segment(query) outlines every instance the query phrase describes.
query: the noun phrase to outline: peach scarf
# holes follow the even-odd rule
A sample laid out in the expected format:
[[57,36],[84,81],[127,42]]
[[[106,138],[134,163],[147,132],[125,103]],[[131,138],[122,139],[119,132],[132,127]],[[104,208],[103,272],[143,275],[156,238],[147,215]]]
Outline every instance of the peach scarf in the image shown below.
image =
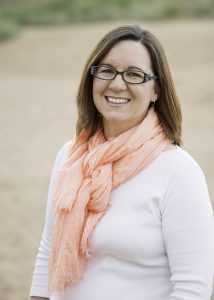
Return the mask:
[[138,173],[154,160],[171,142],[167,138],[161,126],[156,113],[152,106],[143,121],[138,125],[110,140],[106,140],[101,130],[98,130],[95,135],[88,140],[86,131],[84,131],[76,138],[72,144],[68,158],[59,172],[54,195],[55,203],[55,218],[52,248],[49,259],[49,290],[61,292],[67,287],[77,282],[82,278],[88,257],[87,253],[88,245],[88,239],[96,225],[105,213],[110,203],[111,193],[112,190]]

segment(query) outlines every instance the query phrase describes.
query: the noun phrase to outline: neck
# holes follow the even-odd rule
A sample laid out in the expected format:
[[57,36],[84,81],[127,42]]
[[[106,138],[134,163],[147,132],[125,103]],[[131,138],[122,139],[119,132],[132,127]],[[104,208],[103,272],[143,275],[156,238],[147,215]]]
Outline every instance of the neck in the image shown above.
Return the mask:
[[105,138],[108,140],[118,136],[119,135],[133,127],[136,126],[142,122],[146,116],[149,110],[149,107],[145,114],[141,116],[137,116],[137,117],[130,120],[119,121],[117,120],[107,120],[103,118],[103,130]]
[[119,122],[109,121],[103,120],[103,129],[105,138],[108,140],[118,136],[119,135],[142,122],[143,119],[142,118],[140,119],[133,120],[131,121]]
[[119,127],[121,128],[114,126],[109,126],[109,125],[104,123],[103,126],[104,131],[104,135],[107,140],[111,139],[121,134],[127,130],[127,128]]

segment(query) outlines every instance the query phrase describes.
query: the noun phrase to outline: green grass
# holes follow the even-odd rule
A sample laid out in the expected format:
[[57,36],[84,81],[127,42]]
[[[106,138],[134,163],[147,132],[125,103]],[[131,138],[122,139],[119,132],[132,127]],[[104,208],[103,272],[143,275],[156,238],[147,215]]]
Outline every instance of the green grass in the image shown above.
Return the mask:
[[101,0],[20,0],[0,0],[0,41],[11,37],[15,35],[20,27],[20,26],[31,25],[43,25],[66,24],[76,22],[88,22],[114,20],[122,19],[143,20],[157,20],[173,18],[182,18],[195,17],[200,18],[204,17],[209,18],[214,16],[214,0],[116,0],[109,0],[105,1]]

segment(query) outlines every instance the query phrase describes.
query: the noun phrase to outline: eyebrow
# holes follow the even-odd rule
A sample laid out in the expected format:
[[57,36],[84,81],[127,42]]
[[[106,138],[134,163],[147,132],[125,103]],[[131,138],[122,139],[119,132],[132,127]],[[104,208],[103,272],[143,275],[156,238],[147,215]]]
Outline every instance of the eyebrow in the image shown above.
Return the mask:
[[[130,65],[132,66],[127,66],[129,67],[124,70],[127,70],[132,69],[136,69],[142,72],[144,72],[144,70],[136,66]],[[106,63],[101,63],[100,65],[108,66],[112,68],[117,69],[115,67],[110,64]]]

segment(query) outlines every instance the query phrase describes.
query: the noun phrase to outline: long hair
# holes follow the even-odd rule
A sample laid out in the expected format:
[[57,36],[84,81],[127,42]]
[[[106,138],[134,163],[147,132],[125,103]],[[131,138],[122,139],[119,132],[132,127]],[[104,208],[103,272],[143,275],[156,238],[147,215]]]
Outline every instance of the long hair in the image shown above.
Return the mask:
[[93,78],[90,72],[91,65],[98,65],[104,58],[112,47],[120,41],[127,40],[138,41],[148,50],[151,59],[153,71],[157,77],[158,95],[158,99],[155,104],[155,109],[168,138],[176,145],[182,145],[181,132],[182,134],[182,115],[179,100],[176,94],[175,88],[169,66],[165,53],[158,39],[150,32],[136,25],[129,26],[122,26],[115,29],[106,34],[97,45],[89,57],[84,68],[77,95],[77,105],[78,115],[76,127],[76,134],[78,135],[83,129],[87,129],[90,138],[102,124],[102,119],[95,106],[93,100]]

